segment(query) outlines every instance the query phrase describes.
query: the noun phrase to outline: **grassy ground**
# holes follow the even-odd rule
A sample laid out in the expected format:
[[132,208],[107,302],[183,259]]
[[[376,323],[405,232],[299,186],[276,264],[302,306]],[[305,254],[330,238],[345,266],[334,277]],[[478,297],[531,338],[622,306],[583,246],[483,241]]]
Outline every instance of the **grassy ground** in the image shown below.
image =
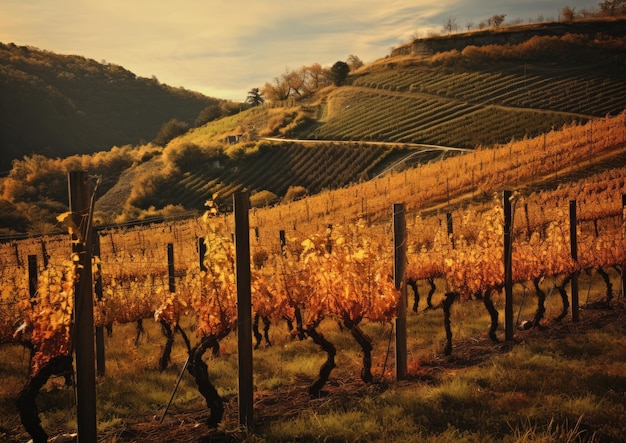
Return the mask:
[[[220,357],[207,357],[211,379],[225,400],[225,419],[216,432],[204,425],[208,412],[190,374],[184,375],[167,415],[160,421],[187,355],[181,338],[177,335],[170,368],[160,373],[156,368],[164,340],[158,325],[149,320],[144,322],[145,332],[135,347],[135,324],[115,326],[113,336],[106,338],[107,356],[106,376],[98,378],[98,430],[100,442],[196,441],[347,441],[504,442],[626,441],[626,345],[626,314],[622,297],[610,310],[582,310],[580,323],[575,324],[568,318],[559,324],[552,321],[561,309],[559,296],[548,295],[545,327],[516,333],[514,341],[495,344],[487,340],[488,317],[480,301],[465,301],[453,307],[452,324],[454,348],[451,357],[444,356],[443,313],[438,309],[409,314],[409,378],[396,382],[391,324],[365,326],[374,343],[373,368],[375,383],[366,386],[359,378],[361,355],[353,338],[331,321],[325,321],[320,328],[337,348],[336,364],[323,398],[310,399],[307,392],[326,356],[309,340],[303,342],[290,340],[282,324],[271,328],[272,347],[259,349],[254,353],[255,393],[255,433],[238,429],[236,335],[224,339]],[[28,442],[29,438],[20,423],[14,400],[26,381],[28,354],[17,346],[0,346],[0,441]],[[76,430],[74,390],[63,386],[63,379],[53,379],[37,398],[43,425],[51,436]],[[531,319],[535,305],[534,293],[516,287],[516,318],[521,304],[520,320]],[[585,276],[580,278],[580,304],[602,300],[604,288],[600,285],[589,286]],[[503,296],[494,299],[502,316]],[[545,282],[548,293],[552,282]],[[503,338],[502,325],[498,335]]]

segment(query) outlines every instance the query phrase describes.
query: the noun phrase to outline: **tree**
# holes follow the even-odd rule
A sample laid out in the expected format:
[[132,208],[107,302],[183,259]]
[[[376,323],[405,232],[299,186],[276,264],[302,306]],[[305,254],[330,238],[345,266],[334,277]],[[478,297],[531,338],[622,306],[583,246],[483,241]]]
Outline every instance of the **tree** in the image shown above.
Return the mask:
[[607,15],[612,17],[618,15],[626,14],[626,0],[606,0],[598,4],[603,15]]
[[254,107],[260,105],[264,103],[264,98],[263,98],[259,88],[252,88],[248,93],[247,97],[245,101],[247,103]]
[[350,68],[346,62],[341,61],[337,61],[332,67],[330,72],[333,83],[337,86],[341,86],[344,82],[350,72]]
[[180,121],[175,118],[172,118],[161,127],[154,139],[153,143],[160,146],[164,146],[168,143],[173,139],[185,133],[189,130],[189,126],[187,123]]
[[445,33],[446,31],[449,36],[452,32],[456,32],[458,29],[458,25],[455,17],[449,16],[444,25],[444,31]]
[[353,54],[352,54],[347,58],[347,63],[350,69],[350,71],[353,71],[358,69],[363,66],[364,63],[362,61],[359,57]]
[[506,14],[501,14],[499,15],[495,15],[491,17],[487,20],[488,25],[497,28],[501,26],[505,20]]
[[563,20],[567,22],[571,22],[574,20],[575,16],[575,8],[571,8],[567,6],[563,8],[562,12]]
[[288,83],[282,78],[274,77],[274,84],[266,82],[261,92],[268,100],[275,101],[280,101],[285,100],[289,98],[290,90]]
[[222,110],[219,103],[215,103],[207,106],[201,111],[196,119],[195,124],[194,122],[195,127],[199,127],[209,122],[217,119],[222,117]]
[[316,91],[331,84],[330,73],[329,69],[322,67],[318,62],[310,66],[306,66],[302,68],[303,75],[305,78],[305,86],[311,93]]

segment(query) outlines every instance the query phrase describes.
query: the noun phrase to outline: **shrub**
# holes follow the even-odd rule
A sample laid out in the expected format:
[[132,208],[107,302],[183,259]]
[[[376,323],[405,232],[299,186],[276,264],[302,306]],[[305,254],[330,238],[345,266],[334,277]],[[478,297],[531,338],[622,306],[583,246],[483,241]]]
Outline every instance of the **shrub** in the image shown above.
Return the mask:
[[177,137],[186,133],[189,129],[189,125],[174,118],[163,124],[163,125],[158,132],[153,141],[153,143],[160,146],[164,146],[172,140]]
[[307,189],[302,186],[290,186],[287,191],[283,199],[285,202],[294,201],[299,199],[307,195],[308,193]]
[[272,192],[267,190],[263,190],[251,195],[250,200],[251,207],[259,207],[268,206],[278,201],[278,196]]

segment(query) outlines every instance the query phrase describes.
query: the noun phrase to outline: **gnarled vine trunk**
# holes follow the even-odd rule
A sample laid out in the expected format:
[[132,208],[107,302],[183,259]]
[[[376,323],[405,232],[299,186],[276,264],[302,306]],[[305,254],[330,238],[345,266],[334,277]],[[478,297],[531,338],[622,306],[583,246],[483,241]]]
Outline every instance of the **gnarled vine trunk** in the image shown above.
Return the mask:
[[432,298],[436,290],[435,280],[432,277],[427,279],[428,283],[429,283],[430,287],[427,297],[427,309],[434,309],[434,307],[432,304]]
[[569,310],[570,305],[567,293],[565,287],[570,281],[574,275],[568,275],[564,280],[561,285],[557,286],[556,287],[561,297],[563,306],[561,314],[555,318],[555,321],[559,322],[566,317]]
[[361,372],[361,379],[366,383],[370,383],[374,380],[371,371],[372,360],[371,355],[373,347],[371,340],[361,329],[357,321],[353,321],[348,318],[344,318],[344,326],[349,329],[352,335],[360,346],[363,352],[363,366]]
[[[257,313],[254,317],[252,328],[253,334],[255,338],[256,342],[254,348],[255,350],[259,348],[263,339],[265,339],[267,346],[271,347],[272,345],[269,338],[270,320],[266,316],[262,316]],[[259,330],[259,318],[263,321],[264,326],[263,330],[264,332],[262,335]]]
[[187,368],[188,372],[193,376],[199,391],[204,398],[211,414],[207,420],[207,425],[213,428],[217,427],[222,420],[224,412],[223,402],[216,389],[210,381],[208,374],[208,365],[201,359],[208,348],[214,349],[219,347],[219,341],[215,335],[202,338],[201,343],[191,349],[189,361]]
[[496,335],[496,333],[498,326],[498,317],[499,315],[497,310],[494,306],[493,302],[491,299],[492,289],[488,288],[485,293],[483,297],[483,303],[490,315],[491,321],[489,332],[489,338],[494,342],[498,343],[499,341]]
[[52,375],[62,375],[67,377],[68,372],[72,372],[72,355],[56,356],[43,365],[39,371],[30,379],[25,387],[20,393],[16,402],[22,424],[33,440],[33,443],[47,443],[48,435],[41,426],[41,422],[37,405],[35,400],[41,389]]
[[416,314],[418,311],[418,307],[420,299],[417,282],[414,278],[407,278],[406,283],[407,285],[411,287],[414,293],[414,301],[412,309]]
[[306,329],[306,334],[313,339],[314,343],[320,346],[327,354],[327,360],[322,365],[320,369],[318,378],[310,387],[308,391],[310,396],[313,398],[319,398],[322,394],[322,389],[323,387],[329,379],[331,371],[335,368],[335,360],[336,350],[333,344],[327,340],[326,340],[324,336],[316,330],[316,325],[309,325]]
[[545,313],[545,303],[546,295],[544,291],[540,288],[540,284],[541,277],[533,278],[533,285],[534,285],[537,297],[537,309],[534,316],[532,324],[533,327],[538,327]]
[[613,298],[613,287],[609,277],[608,273],[601,268],[602,267],[597,267],[596,269],[598,273],[602,278],[605,283],[607,289],[606,290],[606,304],[609,305]]
[[444,313],[444,326],[446,333],[446,345],[444,349],[444,355],[451,355],[452,349],[452,336],[450,314],[450,310],[453,303],[455,299],[459,296],[459,292],[449,292],[445,294],[445,296],[442,305]]
[[163,320],[160,321],[162,331],[166,338],[166,343],[164,347],[163,352],[159,360],[159,370],[164,371],[167,367],[170,361],[171,357],[171,353],[174,341],[174,332],[169,324]]

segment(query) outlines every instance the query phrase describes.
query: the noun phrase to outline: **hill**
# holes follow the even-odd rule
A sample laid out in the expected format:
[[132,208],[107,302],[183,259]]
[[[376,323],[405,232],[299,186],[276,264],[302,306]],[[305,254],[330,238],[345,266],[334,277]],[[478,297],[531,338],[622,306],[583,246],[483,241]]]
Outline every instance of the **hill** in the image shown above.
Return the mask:
[[[267,104],[193,130],[171,143],[164,151],[166,158],[183,158],[182,152],[195,152],[206,159],[188,165],[176,164],[167,180],[161,180],[161,189],[142,202],[130,199],[132,204],[162,206],[173,203],[196,208],[216,192],[227,205],[232,191],[246,187],[252,193],[269,190],[278,198],[283,197],[290,186],[304,187],[310,193],[344,186],[350,182],[369,179],[404,156],[420,151],[411,164],[429,162],[455,153],[434,147],[415,148],[412,144],[423,144],[460,148],[488,147],[539,135],[573,122],[585,122],[592,118],[618,114],[626,108],[626,21],[593,22],[537,26],[537,35],[533,34],[533,26],[514,27],[508,31],[471,33],[471,39],[465,34],[422,40],[419,45],[429,45],[433,52],[394,50],[391,55],[351,73],[341,87],[327,87],[308,100],[292,100]],[[217,149],[226,134],[236,134],[237,143]],[[259,139],[264,135],[302,140],[282,143]],[[209,157],[220,162],[220,168],[206,167]],[[392,156],[387,143],[395,144]],[[454,47],[449,50],[435,51],[440,47]],[[598,29],[606,29],[606,34],[598,34]],[[406,48],[415,48],[413,41]]]
[[219,104],[220,100],[182,89],[160,84],[156,78],[142,78],[117,65],[102,63],[77,55],[61,55],[31,47],[0,43],[0,113],[3,117],[0,121],[0,149],[3,154],[0,160],[0,172],[9,170],[13,159],[36,153],[52,157],[91,153],[126,144],[140,144],[153,139],[164,123],[174,118],[193,126],[200,112],[208,106]]
[[[163,148],[147,145],[136,147],[145,154],[127,153],[115,169],[90,160],[83,160],[83,165],[93,164],[93,174],[106,174],[96,207],[101,221],[113,221],[166,211],[202,210],[204,202],[217,194],[219,203],[227,210],[233,191],[247,189],[258,206],[318,193],[323,190],[342,187],[352,182],[371,179],[391,166],[404,167],[432,161],[455,154],[446,148],[487,148],[540,135],[574,122],[583,123],[593,118],[621,113],[626,106],[626,21],[610,20],[605,25],[598,21],[555,26],[519,27],[496,32],[461,34],[410,42],[384,58],[351,72],[342,85],[326,87],[308,98],[266,103],[192,129]],[[24,165],[11,173],[4,191],[5,198],[15,203],[6,190],[29,186],[24,171],[32,169]],[[56,180],[63,185],[65,170],[76,161],[57,164]],[[53,195],[46,190],[50,182],[49,177],[42,195],[50,200],[60,201],[57,196],[66,193],[65,188]],[[30,200],[36,197],[23,188]],[[606,29],[612,32],[598,33],[598,29]],[[276,141],[277,136],[290,141]]]

